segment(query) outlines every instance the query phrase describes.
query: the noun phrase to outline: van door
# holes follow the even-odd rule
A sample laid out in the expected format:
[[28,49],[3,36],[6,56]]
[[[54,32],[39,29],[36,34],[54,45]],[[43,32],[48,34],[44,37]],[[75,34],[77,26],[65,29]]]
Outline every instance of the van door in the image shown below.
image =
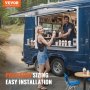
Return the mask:
[[32,64],[32,53],[34,50],[32,48],[31,49],[29,45],[27,45],[27,39],[30,39],[28,40],[33,39],[34,41],[35,29],[35,17],[26,17],[25,19],[25,23],[24,36],[24,41],[23,52],[23,56],[25,63],[30,64]]

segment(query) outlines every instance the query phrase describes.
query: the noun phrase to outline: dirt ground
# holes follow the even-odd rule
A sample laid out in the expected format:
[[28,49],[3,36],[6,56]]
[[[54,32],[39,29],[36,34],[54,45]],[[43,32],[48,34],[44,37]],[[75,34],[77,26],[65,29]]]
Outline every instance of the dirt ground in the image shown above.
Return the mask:
[[[23,42],[23,34],[11,34],[10,38],[8,39],[8,43],[7,43],[2,46],[0,46],[0,51],[4,53],[2,54],[3,56],[2,55],[3,59],[1,62],[3,63],[1,64],[0,65],[1,69],[0,67],[0,72],[5,73],[3,72],[9,71],[13,71],[17,70],[16,67],[19,69],[19,66],[21,68],[20,66],[24,66],[22,67],[23,69],[25,65],[26,67],[26,64],[25,63],[21,61],[22,56]],[[15,66],[15,70],[14,68]]]

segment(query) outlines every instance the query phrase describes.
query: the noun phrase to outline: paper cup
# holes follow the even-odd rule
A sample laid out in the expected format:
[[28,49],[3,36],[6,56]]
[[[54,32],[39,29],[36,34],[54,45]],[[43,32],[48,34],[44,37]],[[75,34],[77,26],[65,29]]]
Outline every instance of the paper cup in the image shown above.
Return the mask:
[[56,34],[56,31],[53,31],[53,34]]
[[30,43],[30,40],[28,38],[27,40],[27,45],[31,44]]
[[55,45],[58,46],[58,42],[55,42]]
[[71,44],[71,41],[68,41],[68,45],[70,48]]
[[61,36],[61,32],[59,32],[59,38]]
[[67,46],[67,40],[65,40],[65,46]]
[[63,41],[59,40],[59,46],[61,46],[62,42]]
[[62,46],[66,45],[65,44],[64,40],[62,40]]

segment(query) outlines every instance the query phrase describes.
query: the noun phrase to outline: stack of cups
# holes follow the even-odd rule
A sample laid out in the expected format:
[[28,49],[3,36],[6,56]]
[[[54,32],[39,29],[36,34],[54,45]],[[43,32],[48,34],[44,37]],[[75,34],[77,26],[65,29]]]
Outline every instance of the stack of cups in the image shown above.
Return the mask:
[[71,45],[71,41],[69,39],[68,44],[69,48]]
[[61,32],[59,32],[59,38],[61,36]]
[[67,40],[65,40],[65,46],[67,46]]
[[60,39],[59,41],[59,46],[63,45],[62,44],[62,41]]
[[57,42],[56,40],[55,45],[58,46],[58,41]]
[[62,46],[65,46],[65,42],[66,41],[62,40]]
[[27,45],[31,44],[30,43],[30,40],[28,38],[27,40]]

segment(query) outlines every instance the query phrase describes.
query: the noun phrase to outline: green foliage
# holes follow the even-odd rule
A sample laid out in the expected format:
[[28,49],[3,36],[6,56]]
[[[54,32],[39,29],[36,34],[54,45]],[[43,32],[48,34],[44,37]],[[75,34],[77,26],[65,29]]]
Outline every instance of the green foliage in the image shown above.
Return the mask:
[[28,0],[30,1],[30,5],[31,7],[34,6],[41,4],[45,4],[49,1],[47,0]]
[[18,22],[19,20],[20,19],[16,18],[7,17],[11,14],[19,12],[14,8],[7,8],[7,11],[3,17],[3,23],[6,25],[10,24],[14,24]]
[[57,2],[59,0],[49,0],[52,2]]
[[19,11],[25,11],[27,7],[27,0],[20,0],[22,1],[21,6],[21,8],[15,8]]
[[9,25],[6,27],[9,33],[12,34],[20,34],[24,33],[24,24],[20,25],[14,24],[13,25]]
[[6,9],[2,7],[2,2],[0,0],[0,29],[1,27],[3,17],[7,11],[6,10]]
[[[3,8],[2,5],[2,0],[0,0],[0,27],[1,29],[1,24],[7,25],[8,24],[18,24],[19,25],[24,23],[24,18],[17,18],[13,17],[15,18],[10,18],[8,17],[10,14],[19,13],[23,11],[29,10],[31,8],[29,7],[35,6],[41,4],[45,4],[49,1],[47,0],[22,0],[21,7],[22,8]],[[51,2],[64,1],[62,0],[48,0]]]
[[9,38],[10,34],[5,30],[0,29],[0,45],[5,44],[3,43],[7,42],[7,38]]
[[4,17],[2,16],[7,12],[5,8],[2,7],[2,2],[0,2],[0,17]]

